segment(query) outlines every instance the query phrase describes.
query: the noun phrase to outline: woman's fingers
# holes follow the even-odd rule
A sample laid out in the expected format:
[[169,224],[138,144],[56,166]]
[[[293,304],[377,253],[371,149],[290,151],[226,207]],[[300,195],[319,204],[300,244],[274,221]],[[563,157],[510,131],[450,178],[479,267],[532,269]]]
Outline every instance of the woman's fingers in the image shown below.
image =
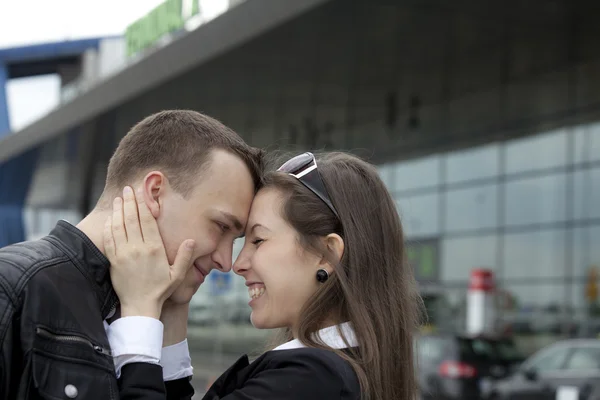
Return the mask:
[[109,261],[113,262],[116,256],[116,249],[113,236],[112,229],[112,217],[109,216],[106,220],[104,228],[103,237],[105,254]]
[[113,202],[112,225],[112,233],[115,243],[127,243],[127,236],[124,224],[123,215],[123,201],[120,197],[116,197]]
[[195,240],[185,240],[180,246],[177,253],[174,263],[171,267],[170,275],[171,279],[171,286],[170,290],[173,291],[180,285],[192,264],[192,258],[195,246]]
[[138,215],[138,205],[136,201],[136,198],[131,187],[127,186],[123,189],[123,209],[124,223],[128,242],[134,244],[139,244],[143,243],[142,231],[140,225],[140,219]]
[[162,246],[163,242],[158,227],[156,220],[152,214],[144,199],[143,189],[139,188],[136,193],[137,205],[141,230],[143,236],[144,242]]

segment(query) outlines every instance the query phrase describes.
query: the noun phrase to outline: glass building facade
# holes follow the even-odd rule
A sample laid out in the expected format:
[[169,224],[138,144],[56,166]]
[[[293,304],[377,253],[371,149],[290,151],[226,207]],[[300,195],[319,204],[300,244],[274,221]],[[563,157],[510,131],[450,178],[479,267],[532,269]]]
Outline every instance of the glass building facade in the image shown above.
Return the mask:
[[434,311],[430,316],[434,325],[441,325],[450,320],[457,331],[465,328],[466,295],[470,270],[481,267],[493,270],[500,290],[497,294],[500,329],[517,335],[538,337],[532,343],[522,344],[530,351],[557,337],[574,335],[598,316],[594,291],[596,269],[600,268],[600,207],[600,124],[592,123],[502,142],[496,142],[463,150],[436,154],[411,161],[386,164],[380,167],[381,175],[396,198],[411,248],[411,257],[417,276],[422,283],[424,297],[435,303]]

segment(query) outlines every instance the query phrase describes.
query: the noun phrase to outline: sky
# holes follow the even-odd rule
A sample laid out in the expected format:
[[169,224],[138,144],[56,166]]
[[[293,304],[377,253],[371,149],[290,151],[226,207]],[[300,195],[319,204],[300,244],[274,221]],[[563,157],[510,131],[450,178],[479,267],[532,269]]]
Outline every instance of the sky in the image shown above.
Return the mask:
[[[99,1],[83,0],[0,0],[0,48],[4,48],[39,43],[123,34],[128,25],[146,14],[165,0],[105,0]],[[43,76],[41,77],[15,79],[8,82],[6,86],[12,132],[17,131],[43,115],[58,103],[60,82],[57,76]]]

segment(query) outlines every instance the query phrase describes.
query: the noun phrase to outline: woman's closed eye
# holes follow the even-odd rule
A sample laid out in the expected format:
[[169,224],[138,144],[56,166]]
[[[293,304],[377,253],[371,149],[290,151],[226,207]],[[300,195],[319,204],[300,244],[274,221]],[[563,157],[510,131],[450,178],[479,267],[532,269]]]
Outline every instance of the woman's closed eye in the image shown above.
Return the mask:
[[264,243],[264,240],[260,238],[255,238],[251,243],[256,246],[259,246],[263,241]]

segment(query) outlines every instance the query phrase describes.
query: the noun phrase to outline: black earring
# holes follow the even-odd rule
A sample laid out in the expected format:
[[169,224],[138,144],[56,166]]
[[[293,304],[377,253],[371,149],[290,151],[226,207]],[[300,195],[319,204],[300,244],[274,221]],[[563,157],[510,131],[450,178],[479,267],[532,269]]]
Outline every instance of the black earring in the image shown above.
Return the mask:
[[329,278],[329,274],[326,270],[322,269],[319,269],[317,272],[316,277],[318,282],[322,283],[326,282]]

